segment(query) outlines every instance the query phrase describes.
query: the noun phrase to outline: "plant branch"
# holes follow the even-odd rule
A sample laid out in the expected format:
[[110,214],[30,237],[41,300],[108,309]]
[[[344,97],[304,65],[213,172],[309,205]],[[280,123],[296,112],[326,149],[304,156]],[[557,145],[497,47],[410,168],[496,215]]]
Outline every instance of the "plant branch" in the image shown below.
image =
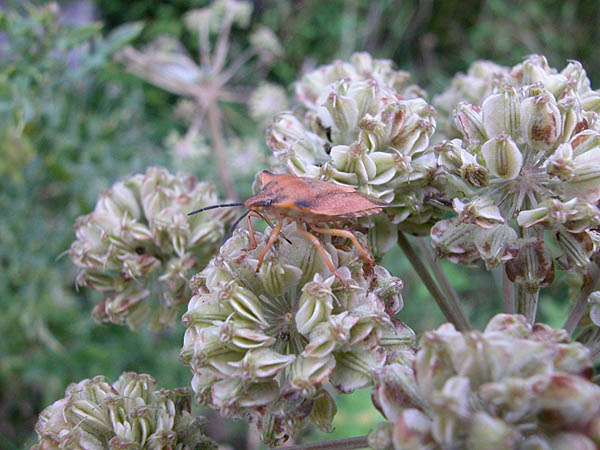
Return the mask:
[[223,70],[219,78],[220,85],[224,85],[229,82],[232,77],[236,74],[241,67],[253,57],[256,53],[255,49],[249,47],[243,52],[239,55],[236,58],[225,70]]
[[356,437],[337,440],[308,444],[285,447],[278,447],[274,450],[346,450],[368,448],[368,441],[367,436],[362,436],[360,437]]
[[570,334],[572,334],[582,318],[586,308],[588,299],[590,295],[594,290],[600,279],[600,269],[597,264],[592,264],[590,271],[590,276],[585,279],[577,301],[566,322],[565,321],[564,329]]
[[207,115],[212,139],[212,143],[215,155],[220,178],[228,198],[234,200],[238,199],[232,179],[231,174],[228,169],[224,154],[224,141],[222,133],[222,127],[219,109],[215,102],[212,99],[207,106]]
[[519,283],[517,286],[518,298],[518,313],[524,315],[529,323],[534,323],[536,315],[539,298],[539,287],[535,288],[535,290],[532,290],[523,283]]
[[232,23],[231,12],[226,11],[223,25],[218,35],[214,50],[214,58],[213,62],[212,73],[216,74],[220,73],[225,65],[226,58],[229,47],[229,39]]
[[417,244],[425,256],[425,258],[432,270],[437,282],[449,297],[451,297],[448,299],[460,308],[461,306],[459,296],[447,277],[438,260],[433,257],[431,249],[423,237],[417,240]]
[[398,244],[406,255],[413,268],[420,278],[438,305],[445,317],[454,324],[459,331],[465,331],[471,328],[470,324],[460,304],[456,304],[442,293],[431,276],[420,257],[415,251],[402,231],[398,231]]

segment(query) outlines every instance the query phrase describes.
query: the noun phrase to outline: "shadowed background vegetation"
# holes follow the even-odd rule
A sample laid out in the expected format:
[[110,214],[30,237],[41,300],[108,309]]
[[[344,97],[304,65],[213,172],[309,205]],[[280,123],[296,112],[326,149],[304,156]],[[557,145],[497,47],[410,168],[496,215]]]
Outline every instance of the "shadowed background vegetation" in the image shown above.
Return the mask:
[[[60,2],[58,11],[47,2],[0,1],[0,207],[3,212],[0,222],[0,370],[0,448],[20,448],[35,441],[33,429],[39,411],[62,396],[67,384],[102,373],[113,380],[125,369],[152,374],[164,388],[189,385],[190,372],[177,361],[183,333],[181,326],[160,335],[92,322],[90,308],[100,300],[99,294],[87,289],[74,289],[75,267],[62,254],[74,239],[73,222],[77,216],[91,212],[99,192],[129,173],[142,172],[148,165],[160,165],[175,170],[165,144],[171,132],[185,133],[185,125],[174,116],[176,97],[125,72],[112,56],[126,44],[142,45],[165,33],[182,40],[193,55],[197,51],[195,39],[183,28],[181,17],[188,9],[207,5],[201,0],[145,1],[105,0]],[[600,31],[600,4],[594,2],[541,0],[527,2],[485,1],[455,1],[265,0],[254,2],[253,23],[262,23],[277,33],[285,52],[268,73],[268,80],[289,87],[304,72],[334,59],[348,58],[354,51],[365,50],[380,58],[391,58],[399,68],[410,71],[415,81],[432,95],[444,89],[455,72],[465,71],[475,59],[490,59],[502,65],[514,65],[529,53],[544,53],[552,66],[563,67],[567,59],[581,60],[595,88],[600,80],[600,55],[596,47]],[[418,332],[435,327],[445,320],[398,250],[387,255],[382,264],[405,281],[405,306],[399,317]],[[466,305],[474,324],[480,326],[501,309],[497,284],[492,274],[443,263]],[[340,400],[333,438],[365,434],[379,418],[366,390]],[[209,435],[238,449],[243,441],[252,447],[245,424],[225,421],[212,414]],[[564,288],[542,293],[540,319],[554,326],[561,325],[567,306]],[[252,128],[232,107],[230,126],[239,134],[261,136],[265,130]],[[211,164],[199,165],[197,178],[219,184]],[[243,199],[251,193],[251,176],[236,178],[237,191]],[[243,47],[247,43],[246,30],[234,30],[232,41]],[[324,439],[316,431],[306,430],[305,440]]]

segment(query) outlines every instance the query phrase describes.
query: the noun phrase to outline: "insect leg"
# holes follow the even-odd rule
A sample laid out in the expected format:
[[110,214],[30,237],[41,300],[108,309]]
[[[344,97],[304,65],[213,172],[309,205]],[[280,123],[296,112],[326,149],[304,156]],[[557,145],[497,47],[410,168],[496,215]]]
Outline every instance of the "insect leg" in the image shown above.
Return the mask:
[[320,253],[327,265],[332,274],[338,278],[344,285],[346,284],[345,280],[342,278],[336,270],[329,256],[325,251],[317,237],[302,228],[302,226],[297,221],[297,229],[300,235],[301,235],[315,246]]
[[252,226],[251,217],[256,217],[261,218],[263,217],[254,211],[250,211],[246,217],[248,226],[251,244],[250,248],[246,249],[247,250],[252,250],[256,249],[257,245],[253,228]]
[[337,229],[322,228],[314,226],[311,226],[311,229],[316,232],[322,234],[343,237],[349,239],[354,245],[359,252],[363,260],[374,266],[375,262],[369,253],[361,246],[356,237],[353,233],[347,230]]
[[258,262],[256,271],[257,273],[262,265],[263,260],[268,250],[274,243],[277,239],[280,233],[283,223],[281,219],[274,228],[273,228],[266,245],[259,255],[258,258]]

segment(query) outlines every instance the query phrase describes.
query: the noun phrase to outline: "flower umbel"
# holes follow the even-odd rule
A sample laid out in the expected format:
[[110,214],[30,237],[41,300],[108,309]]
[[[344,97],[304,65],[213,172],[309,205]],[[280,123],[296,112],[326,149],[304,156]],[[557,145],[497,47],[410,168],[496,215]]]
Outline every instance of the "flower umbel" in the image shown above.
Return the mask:
[[325,430],[329,429],[336,410],[334,401],[326,389],[328,380],[339,392],[349,392],[372,383],[371,372],[398,351],[409,347],[413,339],[412,331],[392,318],[402,305],[400,294],[401,282],[379,266],[366,266],[352,251],[336,248],[340,243],[323,237],[323,245],[345,283],[335,278],[310,242],[306,241],[292,224],[282,229],[283,236],[269,252],[260,270],[256,272],[258,254],[269,236],[257,233],[258,249],[249,251],[250,241],[247,231],[238,230],[206,268],[193,279],[194,293],[183,319],[186,330],[181,357],[193,372],[192,386],[199,401],[219,410],[223,415],[249,418],[261,429],[265,442],[272,444],[285,441],[309,421]]
[[40,413],[36,428],[39,442],[33,449],[43,450],[74,449],[98,450],[119,449],[139,449],[150,450],[159,449],[202,450],[217,449],[217,444],[205,436],[202,429],[205,423],[205,418],[191,415],[191,390],[182,388],[174,390],[157,389],[155,380],[148,375],[129,372],[121,375],[117,381],[111,384],[105,377],[99,376],[70,385],[65,392],[65,398],[57,401]]
[[374,403],[392,423],[381,425],[369,438],[374,449],[430,449],[457,448],[480,449],[496,448],[509,449],[538,448],[595,448],[600,442],[596,431],[600,420],[600,387],[588,380],[593,372],[588,349],[581,344],[571,341],[565,331],[540,324],[530,325],[522,315],[499,314],[491,320],[484,331],[457,332],[451,324],[446,324],[423,336],[412,371],[388,365],[377,371],[377,381],[373,393]]
[[409,76],[406,72],[393,70],[391,61],[374,59],[366,53],[355,53],[348,63],[339,61],[320,68],[306,75],[297,83],[296,93],[304,108],[302,120],[288,111],[275,116],[267,131],[267,142],[280,165],[294,175],[308,177],[350,186],[363,193],[396,205],[385,210],[395,223],[415,233],[426,233],[435,215],[434,201],[439,191],[430,185],[438,165],[428,141],[435,130],[434,109],[423,99],[421,90],[407,84]]
[[[97,321],[125,324],[135,329],[152,316],[152,327],[173,323],[176,313],[189,296],[187,281],[193,270],[199,270],[215,252],[223,236],[226,217],[222,211],[187,217],[187,213],[197,208],[218,203],[216,191],[211,185],[199,182],[191,175],[184,173],[173,175],[158,167],[151,167],[143,174],[132,175],[101,194],[93,213],[78,218],[75,227],[77,239],[72,245],[68,253],[73,262],[81,269],[76,281],[79,286],[86,286],[110,295],[94,308],[93,315]],[[157,297],[159,301],[151,302],[152,297]]]
[[462,137],[435,145],[441,175],[455,192],[453,206],[459,217],[439,221],[431,230],[432,241],[439,255],[448,257],[455,262],[469,263],[483,260],[489,270],[502,263],[509,280],[516,283],[519,290],[519,310],[533,322],[540,287],[549,285],[554,279],[554,259],[550,251],[553,246],[560,252],[557,261],[561,268],[576,271],[584,276],[589,270],[592,255],[598,251],[597,229],[600,224],[600,134],[598,122],[598,91],[591,91],[589,79],[580,63],[572,61],[560,72],[550,67],[543,56],[533,55],[512,68],[497,68],[476,104],[459,103],[454,112],[455,125]]

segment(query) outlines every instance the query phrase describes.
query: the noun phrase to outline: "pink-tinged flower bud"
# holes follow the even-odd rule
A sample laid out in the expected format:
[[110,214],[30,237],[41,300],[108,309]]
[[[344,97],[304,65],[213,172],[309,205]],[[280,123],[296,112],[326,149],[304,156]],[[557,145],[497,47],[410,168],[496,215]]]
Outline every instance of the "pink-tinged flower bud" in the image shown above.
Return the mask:
[[544,241],[532,241],[530,242],[523,242],[515,258],[507,262],[505,266],[507,276],[512,282],[522,283],[528,287],[535,288],[550,285],[554,279],[554,269],[552,256]]
[[520,65],[522,84],[529,85],[536,83],[540,83],[547,90],[557,97],[564,91],[568,84],[568,80],[565,75],[557,73],[558,72],[550,67],[545,57],[540,55],[532,55]]
[[470,147],[476,147],[480,145],[488,139],[483,125],[481,109],[480,106],[468,104],[461,102],[457,107],[454,113],[454,122],[457,129],[461,132],[463,137]]
[[573,157],[573,151],[572,146],[568,143],[564,143],[559,145],[553,154],[547,160],[546,170],[549,175],[557,177],[562,181],[568,181],[574,176],[575,164]]
[[475,243],[480,255],[486,266],[488,271],[514,258],[518,252],[518,236],[514,229],[507,225],[499,225],[489,229],[484,229],[477,232],[475,236]]
[[551,94],[544,92],[538,95],[524,99],[521,103],[521,112],[520,112],[522,132],[524,138],[527,143],[535,149],[547,151],[553,149],[558,138],[562,131],[562,123],[561,114]]
[[438,222],[431,230],[430,237],[438,255],[442,257],[446,257],[453,262],[459,262],[468,263],[474,261],[478,256],[478,251],[475,244],[475,234],[480,228],[475,225],[459,222],[458,219],[449,219]]
[[412,367],[404,364],[389,364],[374,373],[374,385],[371,396],[374,405],[387,419],[393,422],[399,419],[403,410],[407,408],[415,408],[422,409],[428,406],[422,397],[416,384]]
[[486,163],[487,167],[491,173],[498,177],[508,180],[516,178],[519,174],[521,170],[523,162],[523,158],[520,150],[513,140],[506,134],[501,134],[486,142],[482,147],[481,151]]
[[432,424],[431,419],[421,412],[415,409],[406,409],[395,423],[392,433],[392,441],[394,449],[418,450],[435,448],[436,444],[431,433]]
[[459,171],[460,176],[468,183],[475,188],[480,188],[488,185],[489,181],[489,169],[480,164],[475,156],[463,149],[461,149],[460,153],[461,165]]
[[487,197],[477,197],[467,203],[463,203],[460,199],[455,198],[452,202],[453,209],[459,214],[459,220],[464,223],[472,223],[484,229],[488,229],[493,228],[497,225],[505,222],[498,208],[493,202],[493,200]]

